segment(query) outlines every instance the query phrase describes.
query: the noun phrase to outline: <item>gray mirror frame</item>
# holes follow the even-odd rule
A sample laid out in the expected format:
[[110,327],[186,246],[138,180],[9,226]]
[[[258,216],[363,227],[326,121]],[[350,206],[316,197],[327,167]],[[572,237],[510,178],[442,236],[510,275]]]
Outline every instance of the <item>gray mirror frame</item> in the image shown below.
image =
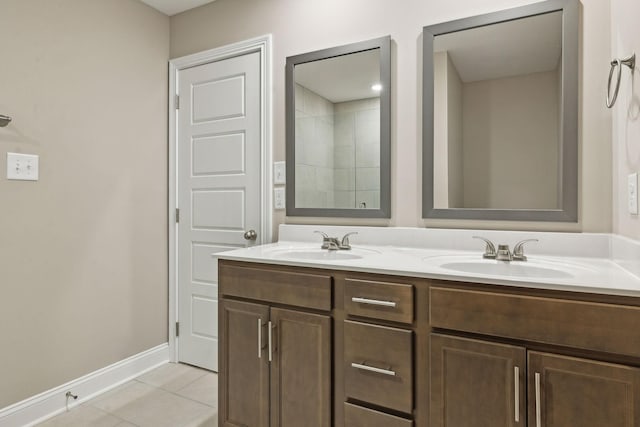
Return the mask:
[[[286,162],[288,166],[286,170],[286,216],[293,216],[334,217],[357,218],[391,218],[391,212],[391,164],[390,160],[391,150],[391,36],[384,36],[379,38],[287,57],[286,62],[286,86],[285,90],[286,124]],[[380,92],[380,209],[295,208],[295,104],[294,71],[295,66],[304,63],[371,50],[380,48],[380,79],[384,89]]]
[[[423,218],[494,220],[578,222],[578,83],[579,61],[579,7],[578,0],[548,0],[539,3],[478,16],[456,20],[423,28],[423,204]],[[551,12],[563,11],[562,46],[563,75],[562,80],[562,145],[560,166],[562,179],[561,192],[561,209],[534,210],[520,209],[484,209],[462,208],[440,209],[434,208],[434,158],[434,88],[433,45],[435,36]]]

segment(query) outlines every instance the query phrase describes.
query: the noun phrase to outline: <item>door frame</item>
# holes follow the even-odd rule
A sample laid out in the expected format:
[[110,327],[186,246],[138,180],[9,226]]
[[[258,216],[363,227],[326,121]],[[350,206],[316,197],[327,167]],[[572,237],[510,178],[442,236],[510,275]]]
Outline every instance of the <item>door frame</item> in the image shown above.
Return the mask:
[[178,229],[176,221],[177,197],[177,165],[178,157],[177,148],[178,116],[176,108],[176,98],[178,94],[178,78],[181,70],[255,52],[260,52],[261,82],[260,92],[261,104],[260,144],[261,150],[261,201],[261,238],[258,242],[267,243],[272,241],[272,217],[273,213],[272,178],[272,35],[268,34],[262,36],[185,56],[169,60],[169,94],[168,107],[169,127],[168,180],[169,187],[168,200],[168,217],[169,293],[168,340],[171,362],[178,362],[178,351],[179,341],[176,335],[176,323],[178,319],[178,260],[177,247]]

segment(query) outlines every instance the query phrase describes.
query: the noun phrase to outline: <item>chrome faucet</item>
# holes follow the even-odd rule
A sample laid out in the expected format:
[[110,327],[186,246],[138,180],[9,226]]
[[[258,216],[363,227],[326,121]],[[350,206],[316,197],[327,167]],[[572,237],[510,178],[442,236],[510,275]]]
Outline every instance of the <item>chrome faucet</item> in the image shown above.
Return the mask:
[[329,237],[326,233],[319,231],[314,231],[314,233],[316,233],[321,234],[323,238],[322,242],[321,249],[326,249],[331,251],[340,249],[340,243],[338,239],[334,237]]
[[343,237],[339,246],[339,249],[344,250],[350,250],[351,248],[350,242],[349,240],[349,236],[358,234],[358,232],[350,232],[343,236]]
[[497,255],[495,247],[493,243],[489,240],[485,238],[478,236],[472,236],[472,238],[481,240],[485,242],[486,243],[485,252],[483,255],[483,258],[488,259],[495,259]]
[[512,261],[513,257],[510,251],[509,246],[510,245],[500,244],[497,251],[495,259],[499,261]]
[[499,261],[525,261],[528,259],[524,254],[523,248],[525,243],[530,242],[538,242],[538,239],[528,239],[518,242],[515,246],[512,253],[509,248],[509,245],[503,244],[498,245],[497,251],[494,244],[488,239],[478,236],[473,236],[473,238],[481,240],[486,243],[485,253],[483,254],[483,258],[488,259],[495,259]]
[[351,232],[344,235],[341,240],[335,237],[329,237],[326,233],[319,231],[314,231],[314,233],[321,234],[323,238],[322,243],[321,249],[334,250],[350,250],[351,248],[349,236],[354,235],[359,233],[356,232]]
[[524,254],[524,252],[523,247],[525,243],[530,242],[537,242],[540,240],[536,239],[527,239],[521,241],[516,244],[513,250],[513,260],[524,261],[528,260],[527,259],[527,258]]

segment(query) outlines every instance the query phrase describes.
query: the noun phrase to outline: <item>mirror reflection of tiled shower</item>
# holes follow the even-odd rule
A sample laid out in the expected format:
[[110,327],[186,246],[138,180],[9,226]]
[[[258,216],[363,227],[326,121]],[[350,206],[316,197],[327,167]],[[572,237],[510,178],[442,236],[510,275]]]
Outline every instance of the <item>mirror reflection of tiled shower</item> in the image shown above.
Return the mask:
[[296,207],[321,208],[357,208],[378,209],[380,205],[380,98],[373,98],[333,103],[301,85],[296,85]]

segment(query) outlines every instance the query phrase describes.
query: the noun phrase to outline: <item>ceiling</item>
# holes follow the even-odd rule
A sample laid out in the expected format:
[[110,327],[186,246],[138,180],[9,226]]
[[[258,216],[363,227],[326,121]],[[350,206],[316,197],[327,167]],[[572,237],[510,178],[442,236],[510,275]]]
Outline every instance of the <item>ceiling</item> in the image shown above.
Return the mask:
[[334,103],[378,97],[380,93],[372,91],[372,85],[380,82],[380,56],[379,49],[365,51],[296,65],[295,70],[295,82],[303,86],[330,101]]
[[434,52],[447,51],[463,82],[470,82],[514,76],[554,70],[558,67],[562,52],[562,12],[560,11],[510,21],[436,36],[434,40]]
[[214,1],[216,0],[140,0],[144,3],[152,7],[169,16],[171,16],[200,6]]

